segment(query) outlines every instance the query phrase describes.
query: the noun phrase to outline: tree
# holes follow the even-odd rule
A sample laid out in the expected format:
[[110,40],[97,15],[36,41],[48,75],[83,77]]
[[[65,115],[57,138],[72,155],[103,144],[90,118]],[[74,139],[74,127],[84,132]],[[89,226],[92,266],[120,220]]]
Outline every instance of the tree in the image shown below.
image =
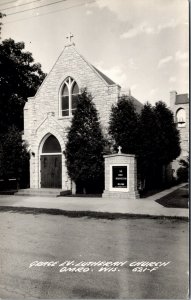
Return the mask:
[[[3,23],[0,21],[0,40],[1,38],[1,31]],[[7,15],[3,14],[2,14],[0,11],[0,20]]]
[[0,171],[0,176],[6,180],[10,178],[16,178],[18,182],[24,183],[26,181],[27,183],[28,170],[28,166],[29,154],[27,153],[26,146],[23,142],[22,140],[22,136],[21,134],[15,126],[13,126],[9,128],[8,132],[3,135],[2,138],[1,142],[0,165],[1,166]]
[[[1,42],[0,45],[0,110],[0,160],[1,170],[0,174],[1,178],[6,179],[13,176],[23,183],[28,179],[28,170],[29,158],[26,152],[26,147],[22,144],[21,132],[23,129],[23,109],[28,97],[34,96],[39,86],[45,77],[45,75],[41,69],[41,65],[35,63],[31,53],[24,50],[25,46],[23,42],[16,43],[12,38]],[[0,13],[0,19],[4,16]]]
[[176,159],[180,154],[181,151],[180,146],[180,141],[179,132],[174,121],[173,112],[169,109],[168,109],[165,103],[161,101],[160,101],[155,104],[154,110],[156,118],[157,124],[157,130],[156,134],[157,134],[159,140],[158,147],[158,160],[160,164],[165,165],[169,164],[172,160]]
[[115,149],[119,146],[123,147],[122,148],[123,153],[135,154],[137,153],[137,149],[138,119],[138,115],[136,112],[135,107],[130,97],[126,96],[122,96],[115,105],[112,106],[110,118],[109,123],[109,133],[112,137],[114,141],[114,145]]
[[156,145],[156,158],[158,161],[158,181],[163,185],[169,184],[168,167],[169,164],[180,155],[181,150],[180,147],[180,141],[179,132],[174,121],[174,117],[172,111],[168,109],[165,103],[160,101],[155,104],[154,110],[156,118],[157,124],[156,130],[156,134],[158,138],[158,145]]
[[138,168],[142,178],[146,181],[147,188],[155,187],[162,185],[165,178],[165,172],[167,165],[179,156],[180,152],[180,148],[179,133],[174,122],[173,113],[167,108],[166,104],[161,101],[158,101],[153,108],[150,104],[144,105],[143,109],[140,116],[139,129],[138,157]]
[[139,175],[142,181],[144,181],[144,185],[150,186],[150,180],[153,178],[154,170],[156,170],[157,165],[156,156],[156,149],[158,142],[158,138],[156,134],[157,121],[156,120],[154,110],[151,104],[147,103],[146,103],[143,108],[140,115],[139,120],[139,128],[138,130],[139,134],[139,138],[137,143],[138,161],[138,169]]
[[13,39],[3,40],[0,44],[0,108],[1,106],[0,115],[0,134],[7,132],[9,126],[15,125],[19,130],[23,130],[23,108],[26,101],[28,97],[34,96],[39,86],[43,80],[45,76],[41,69],[41,65],[35,63],[31,53],[24,51],[25,46],[23,42],[16,43]]
[[189,169],[189,156],[185,159],[181,159],[180,158],[179,163],[182,167],[187,169],[188,171]]
[[189,180],[189,156],[185,159],[180,159],[179,162],[180,166],[177,171],[177,178],[179,182],[188,182]]
[[76,184],[77,188],[77,192],[94,192],[100,190],[100,184],[104,185],[103,184],[103,177],[104,171],[103,158],[104,140],[101,129],[97,112],[95,105],[92,100],[92,96],[85,90],[79,95],[79,98],[77,108],[73,117],[71,126],[68,133],[65,153],[66,159],[66,164],[69,176]]

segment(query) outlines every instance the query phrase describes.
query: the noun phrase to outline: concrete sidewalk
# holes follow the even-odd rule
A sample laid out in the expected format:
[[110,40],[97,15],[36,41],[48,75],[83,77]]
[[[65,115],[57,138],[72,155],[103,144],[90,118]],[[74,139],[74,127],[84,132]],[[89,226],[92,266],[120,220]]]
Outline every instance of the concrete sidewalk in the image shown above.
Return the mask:
[[107,216],[111,215],[116,216],[131,216],[164,217],[177,218],[188,219],[189,215],[189,210],[180,208],[170,208],[164,207],[156,202],[155,201],[184,186],[186,184],[182,184],[154,195],[147,198],[138,199],[129,201],[125,199],[117,199],[86,197],[46,197],[20,196],[0,195],[0,210],[11,210],[15,210],[21,208],[24,210],[24,208],[33,210],[36,209],[46,213],[51,211],[49,210],[56,210],[59,215],[59,212],[62,214],[76,213],[78,215],[103,215]]

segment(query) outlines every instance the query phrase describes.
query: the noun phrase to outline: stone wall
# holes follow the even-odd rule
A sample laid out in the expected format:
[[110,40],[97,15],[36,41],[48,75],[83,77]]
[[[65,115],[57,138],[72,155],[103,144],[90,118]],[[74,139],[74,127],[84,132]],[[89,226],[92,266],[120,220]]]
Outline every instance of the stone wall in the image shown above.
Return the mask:
[[61,117],[59,114],[59,109],[60,91],[64,80],[69,76],[75,79],[80,89],[87,87],[88,91],[92,94],[94,102],[99,113],[101,122],[103,126],[107,126],[112,103],[116,103],[120,90],[118,85],[108,85],[92,66],[86,62],[73,46],[67,46],[64,50],[47,76],[39,89],[35,97],[29,99],[24,109],[25,119],[25,128],[24,128],[26,136],[30,137],[33,133],[33,129],[39,126],[39,125],[49,112],[54,112],[56,120],[58,121],[60,125],[66,128],[70,125],[71,117]]
[[172,163],[172,169],[174,170],[174,174],[176,178],[176,172],[179,167],[180,167],[179,160],[181,159],[185,159],[186,161],[189,154],[189,103],[176,104],[177,91],[172,91],[170,94],[170,108],[172,111],[174,115],[175,123],[176,121],[176,114],[179,109],[182,108],[185,110],[186,114],[186,123],[184,127],[178,127],[178,124],[177,127],[178,131],[179,129],[180,137],[180,141],[181,153],[179,157],[175,160]]
[[[109,85],[102,77],[77,51],[73,44],[65,47],[52,69],[45,79],[34,97],[29,98],[24,108],[24,132],[23,139],[28,143],[30,151],[34,153],[35,157],[31,155],[30,167],[31,188],[40,188],[40,152],[39,152],[41,141],[47,134],[52,133],[57,137],[61,145],[62,151],[64,151],[68,129],[71,123],[71,117],[62,117],[60,114],[60,94],[63,81],[70,75],[77,83],[80,90],[86,88],[92,94],[94,102],[98,111],[103,129],[107,127],[112,104],[116,103],[121,88],[115,84]],[[65,165],[65,158],[62,154],[62,176],[63,180],[62,187],[64,189],[69,189],[71,185]]]
[[[132,200],[136,198],[140,198],[137,190],[137,167],[135,155],[121,154],[111,154],[113,155],[108,155],[104,156],[105,160],[105,188],[104,192],[102,196],[105,198],[106,197],[119,198],[124,198],[128,200]],[[120,164],[128,165],[128,191],[121,191],[120,188],[116,191],[113,191],[111,185],[111,175],[112,177],[111,170],[111,166],[114,165],[122,165]]]

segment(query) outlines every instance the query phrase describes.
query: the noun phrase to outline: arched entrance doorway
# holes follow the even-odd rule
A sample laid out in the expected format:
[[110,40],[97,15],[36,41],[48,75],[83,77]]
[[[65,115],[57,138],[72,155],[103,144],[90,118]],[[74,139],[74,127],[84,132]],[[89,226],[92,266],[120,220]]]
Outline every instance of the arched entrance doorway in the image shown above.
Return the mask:
[[40,158],[40,164],[41,184],[41,188],[61,188],[62,186],[62,158],[61,147],[58,141],[54,135],[49,135],[46,139],[42,145],[41,149]]

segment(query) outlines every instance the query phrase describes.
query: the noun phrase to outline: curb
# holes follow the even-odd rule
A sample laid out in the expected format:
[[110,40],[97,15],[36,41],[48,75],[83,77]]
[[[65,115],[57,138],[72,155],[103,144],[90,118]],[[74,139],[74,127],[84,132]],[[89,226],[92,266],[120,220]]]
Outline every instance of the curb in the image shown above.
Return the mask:
[[189,218],[186,216],[174,216],[154,215],[144,214],[122,213],[103,212],[91,211],[71,211],[58,209],[46,208],[23,207],[4,206],[0,206],[0,212],[11,212],[15,213],[18,212],[26,214],[35,214],[33,215],[40,214],[61,215],[74,218],[83,217],[95,218],[100,219],[108,219],[112,220],[117,219],[140,218],[139,219],[143,218],[156,219],[172,219],[176,220],[187,221],[188,223]]

